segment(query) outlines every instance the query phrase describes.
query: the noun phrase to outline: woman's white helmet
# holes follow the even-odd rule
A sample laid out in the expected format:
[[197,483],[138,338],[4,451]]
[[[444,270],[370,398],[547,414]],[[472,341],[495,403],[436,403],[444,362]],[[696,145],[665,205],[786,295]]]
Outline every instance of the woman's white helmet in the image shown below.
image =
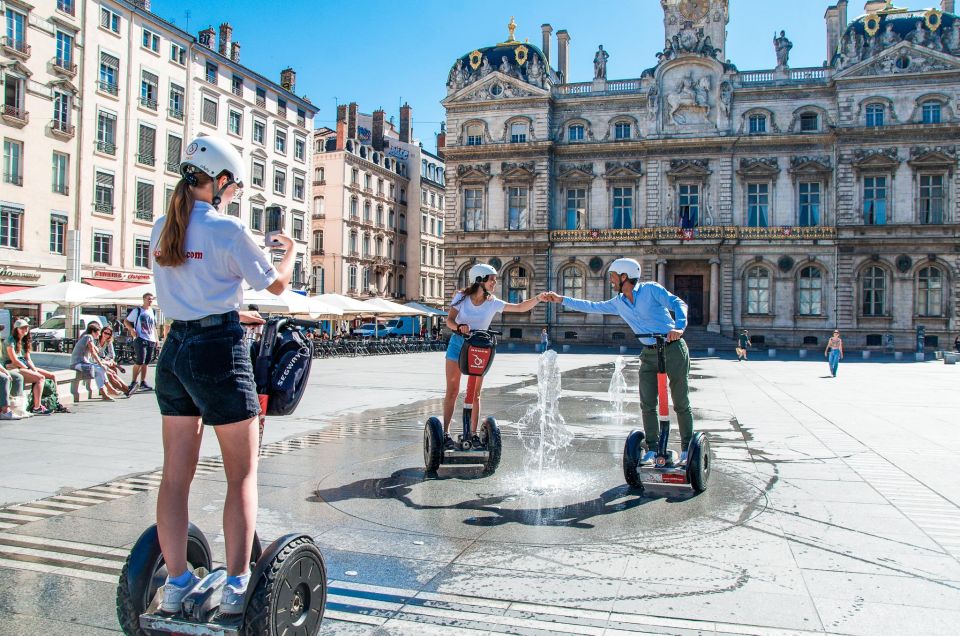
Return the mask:
[[195,139],[188,144],[180,166],[181,175],[185,175],[196,170],[204,173],[214,179],[224,171],[229,172],[237,186],[242,188],[246,182],[245,165],[242,156],[232,144],[226,140],[210,136],[202,136]]
[[630,258],[619,258],[614,261],[609,268],[609,272],[626,275],[628,279],[639,279],[641,275],[641,267],[638,261]]
[[479,263],[472,266],[469,271],[469,280],[470,284],[478,282],[482,282],[485,277],[489,275],[497,276],[497,272],[495,268],[488,264]]

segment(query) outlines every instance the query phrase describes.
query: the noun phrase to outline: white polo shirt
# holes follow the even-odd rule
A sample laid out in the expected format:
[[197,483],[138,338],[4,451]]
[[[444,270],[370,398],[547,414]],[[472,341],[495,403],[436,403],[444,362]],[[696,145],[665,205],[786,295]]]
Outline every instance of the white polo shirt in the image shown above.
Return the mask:
[[467,324],[471,330],[488,330],[495,315],[503,310],[507,303],[493,295],[489,296],[480,306],[475,305],[469,297],[464,298],[462,292],[457,292],[451,302],[451,309],[455,309],[458,313],[455,319],[456,324]]
[[278,273],[262,249],[238,219],[218,213],[209,203],[199,201],[194,204],[187,230],[185,247],[188,259],[182,265],[174,267],[159,265],[156,261],[158,241],[166,221],[166,216],[159,218],[151,234],[151,252],[154,256],[153,270],[159,304],[167,318],[179,320],[195,320],[212,314],[221,314],[240,309],[243,297],[243,280],[256,290],[263,290],[278,278]]

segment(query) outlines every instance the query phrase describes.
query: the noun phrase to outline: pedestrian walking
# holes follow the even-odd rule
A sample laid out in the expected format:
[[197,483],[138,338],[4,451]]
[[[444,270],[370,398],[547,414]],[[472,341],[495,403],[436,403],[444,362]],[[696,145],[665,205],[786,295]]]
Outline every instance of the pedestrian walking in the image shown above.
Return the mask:
[[152,361],[156,351],[158,339],[156,314],[152,307],[154,295],[148,292],[142,296],[143,304],[130,311],[124,322],[125,326],[134,342],[134,363],[131,370],[133,375],[127,396],[139,390],[150,391],[154,389],[146,383],[146,377],[148,366]]
[[548,331],[546,327],[544,327],[541,332],[540,338],[541,348],[541,352],[546,352],[549,346],[549,338]]
[[747,360],[747,348],[752,346],[749,337],[749,332],[745,329],[743,329],[740,334],[738,340],[738,345],[736,350],[738,361],[742,361]]
[[954,342],[955,351],[959,353],[960,353],[960,335],[958,335]]
[[839,330],[835,330],[828,342],[825,352],[825,356],[828,360],[830,370],[832,377],[836,377],[838,368],[839,362],[843,357],[843,345]]

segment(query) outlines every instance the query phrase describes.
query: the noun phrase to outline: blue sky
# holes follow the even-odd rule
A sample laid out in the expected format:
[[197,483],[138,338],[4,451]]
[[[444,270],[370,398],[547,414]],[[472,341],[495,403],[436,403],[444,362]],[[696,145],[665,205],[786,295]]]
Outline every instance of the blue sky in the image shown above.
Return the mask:
[[[335,104],[356,101],[367,114],[380,106],[397,119],[402,100],[412,105],[414,133],[430,151],[435,148],[434,135],[445,115],[440,102],[446,95],[446,78],[453,61],[470,50],[506,40],[509,18],[515,15],[517,39],[541,45],[541,24],[550,23],[555,30],[566,29],[571,35],[570,81],[591,81],[593,56],[599,43],[609,52],[608,79],[635,78],[656,62],[655,54],[663,45],[663,22],[659,0],[593,0],[537,0],[520,3],[495,0],[476,2],[354,0],[350,2],[286,0],[282,3],[268,0],[211,0],[193,4],[178,0],[152,0],[153,12],[192,32],[227,21],[234,27],[233,38],[241,43],[241,62],[262,74],[278,80],[280,70],[290,64],[297,72],[297,94],[306,95],[321,109],[314,123],[333,127]],[[825,0],[731,0],[731,16],[728,28],[727,57],[742,70],[773,68],[776,60],[772,42],[773,32],[784,28],[794,44],[789,61],[792,67],[821,66],[826,56],[824,10],[832,3]],[[940,0],[899,0],[894,4],[911,9],[940,7]],[[849,19],[862,13],[863,0],[850,1]]]

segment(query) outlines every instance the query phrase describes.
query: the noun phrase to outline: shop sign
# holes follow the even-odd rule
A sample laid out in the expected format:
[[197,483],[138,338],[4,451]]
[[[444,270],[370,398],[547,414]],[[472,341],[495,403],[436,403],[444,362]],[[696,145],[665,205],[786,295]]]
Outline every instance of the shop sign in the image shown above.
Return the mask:
[[21,279],[36,280],[40,278],[40,273],[37,271],[21,271],[13,270],[5,266],[0,266],[0,278],[10,278]]
[[151,281],[153,275],[144,273],[132,273],[119,271],[101,270],[95,270],[93,273],[93,278],[132,282],[140,282],[147,283]]

